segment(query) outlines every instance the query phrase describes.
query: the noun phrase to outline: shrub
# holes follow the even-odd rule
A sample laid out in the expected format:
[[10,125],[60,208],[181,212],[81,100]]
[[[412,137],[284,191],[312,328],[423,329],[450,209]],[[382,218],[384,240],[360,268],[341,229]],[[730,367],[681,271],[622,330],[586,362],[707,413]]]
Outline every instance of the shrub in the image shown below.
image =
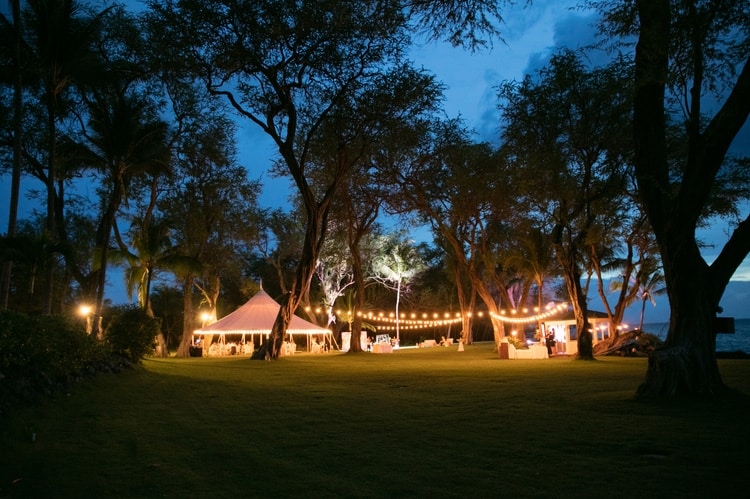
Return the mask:
[[101,370],[111,370],[122,367],[122,361],[119,365],[111,363],[109,352],[93,338],[86,333],[82,324],[66,317],[41,315],[31,316],[12,311],[1,311],[0,316],[0,405],[4,406],[16,401],[29,402],[42,395],[50,395],[68,386],[71,382]]
[[114,354],[122,356],[134,363],[138,363],[145,356],[154,352],[155,345],[155,339],[161,325],[161,319],[149,317],[143,309],[132,306],[127,306],[116,309],[110,323],[106,328],[104,337]]
[[65,317],[57,316],[30,316],[10,311],[0,313],[0,372],[9,377],[40,377],[55,381],[62,380],[83,370],[96,346],[94,341],[85,332],[82,326]]

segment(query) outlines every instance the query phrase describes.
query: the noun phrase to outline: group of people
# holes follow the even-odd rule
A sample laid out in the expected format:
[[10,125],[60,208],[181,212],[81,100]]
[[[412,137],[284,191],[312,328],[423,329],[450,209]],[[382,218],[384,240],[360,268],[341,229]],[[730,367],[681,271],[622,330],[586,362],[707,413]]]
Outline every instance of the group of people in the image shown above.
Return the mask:
[[329,343],[324,340],[326,339],[320,339],[317,337],[313,337],[312,349],[313,353],[318,353],[327,352],[330,347]]
[[373,351],[373,345],[376,343],[390,343],[392,349],[398,349],[400,342],[398,338],[394,337],[389,337],[386,335],[381,335],[376,339],[375,339],[368,335],[366,339],[365,350],[369,352]]

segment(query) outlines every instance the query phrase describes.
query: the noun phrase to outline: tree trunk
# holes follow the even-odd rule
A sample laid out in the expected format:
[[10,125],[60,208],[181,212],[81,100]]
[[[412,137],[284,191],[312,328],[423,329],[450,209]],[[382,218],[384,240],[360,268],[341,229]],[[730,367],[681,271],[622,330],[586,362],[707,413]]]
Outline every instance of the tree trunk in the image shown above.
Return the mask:
[[251,359],[256,360],[270,360],[277,359],[281,354],[284,339],[288,325],[294,312],[295,306],[291,291],[284,295],[281,301],[279,311],[273,325],[267,341],[257,350],[253,352]]
[[[46,229],[50,238],[54,244],[58,239],[58,232],[56,216],[56,179],[57,175],[56,138],[55,92],[49,83],[46,88],[47,94],[47,130],[49,134],[47,165],[46,190],[47,197],[46,214]],[[50,254],[49,261],[46,303],[46,313],[51,315],[54,289],[56,265],[54,257]]]
[[[123,195],[122,191],[121,182],[116,181],[101,220],[97,229],[96,240],[97,245],[100,249],[99,260],[99,268],[96,270],[94,306],[95,313],[99,315],[103,314],[104,297],[106,286],[106,277],[108,262],[107,262],[112,230],[115,220],[115,216],[120,204]],[[102,333],[98,329],[94,331],[98,339]]]
[[294,281],[291,290],[282,297],[279,311],[269,336],[269,340],[250,357],[254,360],[270,360],[279,358],[284,338],[290,321],[302,298],[309,289],[315,271],[317,259],[325,236],[327,217],[327,210],[330,203],[326,203],[321,207],[315,207],[308,212],[308,223],[300,259]]
[[648,368],[645,379],[638,389],[638,395],[645,398],[664,397],[668,398],[678,396],[692,395],[711,396],[725,393],[726,389],[719,372],[715,356],[715,338],[710,317],[716,314],[707,313],[705,304],[699,307],[682,309],[672,315],[668,337],[663,349],[652,352],[649,356]]
[[495,348],[497,349],[505,336],[504,322],[499,319],[496,315],[491,314],[490,318],[493,329],[493,337],[495,344]]
[[[22,163],[23,105],[23,89],[21,57],[21,48],[22,47],[20,0],[12,0],[11,4],[13,20],[13,64],[14,68],[13,87],[13,106],[14,112],[13,127],[14,131],[13,150],[13,160],[7,237],[11,239],[15,237],[16,232]],[[3,265],[0,289],[2,296],[2,309],[8,309],[10,286],[12,275],[12,260],[8,260]]]
[[362,328],[362,317],[361,315],[364,310],[365,304],[365,282],[363,272],[362,258],[359,249],[359,240],[357,239],[355,243],[350,245],[350,253],[352,257],[352,268],[354,283],[354,297],[355,303],[353,319],[351,323],[351,330],[350,353],[357,353],[363,351],[360,340]]
[[575,269],[569,272],[565,272],[565,280],[572,303],[578,336],[577,344],[578,350],[576,357],[583,360],[593,360],[593,337],[591,324],[588,320],[587,298],[580,285],[580,275],[575,265]]
[[461,273],[458,269],[458,265],[454,265],[453,267],[457,296],[462,317],[462,329],[460,333],[459,340],[465,344],[469,344],[473,343],[472,324],[473,319],[472,314],[476,300],[476,294],[472,288],[469,292],[471,297],[467,301],[467,293],[463,282],[461,278]]
[[721,378],[715,356],[715,336],[713,324],[721,294],[716,294],[710,269],[701,258],[696,244],[690,250],[686,250],[687,243],[675,254],[664,252],[663,259],[671,311],[670,325],[664,348],[651,353],[645,379],[638,389],[638,395],[645,398],[658,397],[671,397],[687,395],[717,395],[726,392],[726,387]]
[[176,353],[177,357],[190,357],[190,348],[192,344],[193,335],[193,331],[195,327],[195,318],[192,289],[193,276],[188,274],[183,281],[183,331],[181,340]]
[[584,360],[593,360],[593,337],[590,324],[588,320],[587,297],[581,285],[581,272],[576,260],[577,246],[574,241],[570,240],[565,244],[562,243],[562,234],[563,230],[560,226],[557,230],[558,234],[555,239],[554,248],[559,261],[568,293],[570,297],[576,323],[578,352],[576,358]]
[[[154,269],[152,265],[149,265],[147,275],[145,287],[144,308],[147,316],[153,318],[154,316],[150,298],[150,291],[151,281]],[[156,346],[156,357],[168,357],[169,353],[168,346],[163,333],[160,328],[155,338]]]

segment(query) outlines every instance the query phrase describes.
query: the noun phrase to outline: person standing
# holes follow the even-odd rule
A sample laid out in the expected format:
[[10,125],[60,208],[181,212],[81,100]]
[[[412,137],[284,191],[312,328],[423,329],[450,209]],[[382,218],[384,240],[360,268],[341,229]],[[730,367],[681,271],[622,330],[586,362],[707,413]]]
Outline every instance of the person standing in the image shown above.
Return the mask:
[[555,345],[555,341],[554,328],[551,328],[546,336],[546,346],[548,351],[548,355],[551,356],[553,355],[553,348]]

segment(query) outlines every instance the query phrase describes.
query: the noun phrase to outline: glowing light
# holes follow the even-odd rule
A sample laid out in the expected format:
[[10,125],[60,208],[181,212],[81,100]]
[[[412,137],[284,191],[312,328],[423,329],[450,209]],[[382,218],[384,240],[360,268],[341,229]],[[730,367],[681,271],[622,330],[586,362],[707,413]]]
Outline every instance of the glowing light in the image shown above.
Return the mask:
[[[500,312],[500,314],[491,313],[492,317],[507,323],[519,324],[537,322],[558,314],[567,309],[567,304],[562,303],[552,307],[547,307],[547,312],[539,313],[530,316],[518,317],[507,317],[504,310]],[[513,309],[512,314],[517,314],[517,310]]]
[[86,316],[90,315],[92,311],[92,307],[88,305],[82,304],[79,308],[78,313],[82,316]]

